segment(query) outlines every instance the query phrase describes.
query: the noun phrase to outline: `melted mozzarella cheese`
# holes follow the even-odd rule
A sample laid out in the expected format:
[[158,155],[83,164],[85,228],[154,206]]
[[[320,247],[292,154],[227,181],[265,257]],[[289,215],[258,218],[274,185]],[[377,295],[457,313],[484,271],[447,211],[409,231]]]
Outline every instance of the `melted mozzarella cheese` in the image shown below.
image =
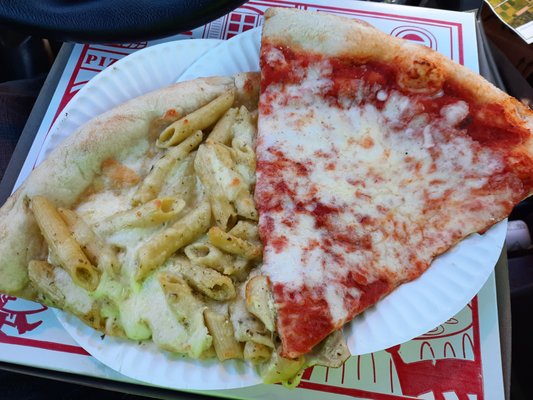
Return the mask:
[[104,219],[109,216],[119,212],[127,210],[130,206],[129,198],[126,193],[123,193],[107,190],[93,195],[89,196],[87,200],[80,204],[76,211],[81,215],[88,224],[92,225]]
[[468,115],[469,109],[468,104],[463,101],[457,101],[457,102],[447,105],[442,108],[440,113],[444,118],[447,123],[451,126],[454,126],[460,122]]
[[77,286],[72,280],[67,272],[60,268],[54,268],[54,283],[62,294],[65,296],[65,302],[73,311],[79,315],[83,315],[87,314],[91,311],[93,304],[93,300],[89,295],[87,291]]
[[[60,280],[56,277],[56,282],[69,297],[68,303],[82,314],[89,311],[95,300],[110,299],[118,309],[118,321],[128,337],[135,340],[146,340],[151,338],[155,343],[163,348],[182,354],[188,354],[194,357],[199,357],[196,353],[203,348],[206,337],[205,332],[188,332],[168,305],[161,287],[156,277],[152,276],[141,285],[137,280],[139,248],[168,224],[123,229],[104,235],[106,242],[117,249],[120,268],[119,276],[110,277],[105,272],[96,291],[90,295],[74,285],[68,275],[61,270],[57,269],[64,279]],[[131,199],[137,186],[124,188],[103,190],[91,195],[74,210],[89,224],[97,227],[98,223],[116,213],[131,209]],[[191,199],[196,189],[196,180],[189,182],[185,177],[192,167],[192,158],[188,158],[186,161],[176,166],[171,172],[172,179],[165,183],[161,196],[178,196]],[[151,163],[135,161],[135,157],[128,157],[127,166],[145,175],[142,169]]]
[[171,349],[179,353],[187,353],[188,349],[183,346],[189,341],[188,334],[182,324],[180,324],[166,301],[165,296],[157,279],[151,276],[143,285],[140,291],[131,295],[127,300],[120,304],[120,319],[128,337],[139,340],[149,339],[151,337],[156,344],[161,345],[168,349]]

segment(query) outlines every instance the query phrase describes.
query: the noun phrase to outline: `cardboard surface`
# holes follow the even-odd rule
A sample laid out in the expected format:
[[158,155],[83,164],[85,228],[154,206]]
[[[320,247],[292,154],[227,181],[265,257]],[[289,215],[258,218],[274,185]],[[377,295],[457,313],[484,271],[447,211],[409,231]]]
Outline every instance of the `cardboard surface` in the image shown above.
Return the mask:
[[[298,399],[323,399],[326,391],[329,398],[402,399],[407,398],[436,399],[500,399],[504,397],[501,364],[495,279],[493,274],[478,295],[457,315],[426,334],[388,350],[350,358],[340,369],[316,367],[307,370],[298,389],[289,390],[278,385],[260,385],[247,388],[204,393],[219,397],[257,399],[277,398]],[[171,37],[165,40],[187,40],[197,38],[213,38],[226,39],[261,24],[264,10],[271,5],[311,9],[361,18],[390,34],[427,45],[477,72],[478,65],[474,14],[452,12],[363,2],[335,0],[326,2],[318,0],[305,2],[273,1],[252,1],[223,17],[195,30]],[[97,362],[67,334],[51,310],[38,304],[0,294],[0,361],[57,371],[68,372],[119,382],[137,383]],[[117,45],[75,45],[72,50],[15,186],[21,183],[34,166],[51,125],[68,102],[87,81],[117,60],[140,49],[162,42],[156,41]]]

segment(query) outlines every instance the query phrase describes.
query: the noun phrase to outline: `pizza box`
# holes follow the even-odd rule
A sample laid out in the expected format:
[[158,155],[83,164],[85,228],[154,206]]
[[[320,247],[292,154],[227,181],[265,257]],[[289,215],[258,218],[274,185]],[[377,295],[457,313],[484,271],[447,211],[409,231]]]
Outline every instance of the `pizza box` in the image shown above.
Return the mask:
[[[261,385],[227,390],[178,392],[137,381],[114,370],[96,360],[69,335],[52,310],[38,304],[0,294],[0,368],[131,393],[164,398],[196,398],[201,395],[231,398],[256,399],[276,398],[300,399],[341,398],[389,399],[418,398],[470,398],[502,399],[509,388],[510,348],[508,286],[506,279],[506,259],[503,253],[495,270],[481,290],[458,314],[423,335],[390,349],[351,357],[339,370],[317,367],[307,370],[298,388],[290,390],[278,385]],[[484,40],[481,26],[476,24],[475,14],[343,0],[328,1],[314,0],[304,2],[255,0],[247,3],[227,15],[199,28],[162,40],[122,44],[65,44],[39,97],[0,187],[1,203],[34,167],[52,125],[58,119],[69,102],[86,83],[121,58],[154,45],[175,40],[206,39],[228,39],[261,25],[264,10],[271,6],[297,7],[351,16],[366,20],[388,33],[424,44],[481,73],[498,84],[497,76]]]

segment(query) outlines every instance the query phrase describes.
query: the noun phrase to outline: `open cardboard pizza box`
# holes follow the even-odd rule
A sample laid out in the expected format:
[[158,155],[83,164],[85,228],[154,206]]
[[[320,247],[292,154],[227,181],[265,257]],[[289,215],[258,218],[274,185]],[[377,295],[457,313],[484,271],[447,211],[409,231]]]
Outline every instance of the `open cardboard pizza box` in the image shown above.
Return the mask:
[[[315,368],[305,374],[299,388],[289,392],[282,387],[259,385],[245,388],[203,393],[210,395],[237,398],[263,398],[275,396],[281,398],[321,398],[325,392],[370,398],[402,398],[406,395],[421,395],[435,391],[460,393],[460,388],[444,388],[435,383],[433,387],[426,387],[410,378],[420,373],[448,380],[451,373],[459,373],[469,377],[478,396],[501,398],[503,389],[494,276],[493,274],[478,296],[454,317],[433,330],[401,346],[401,356],[396,346],[387,351],[354,356],[340,369]],[[4,296],[0,300],[0,344],[3,368],[129,392],[164,397],[184,397],[183,393],[173,394],[164,383],[158,388],[140,383],[105,366],[92,357],[70,337],[51,310],[43,310],[30,303]],[[19,144],[14,158],[2,183],[2,196],[7,196],[11,191],[43,156],[43,149],[55,139],[49,135],[52,122],[67,127],[85,117],[69,106],[69,102],[84,83],[117,59],[141,49],[162,43],[154,42],[123,45],[85,45],[65,46],[45,86]],[[477,65],[477,52],[481,74],[491,80],[494,68],[484,45],[483,34],[475,27],[474,15],[462,15],[432,10],[407,8],[363,3],[347,5],[344,1],[324,6],[317,4],[310,5],[318,10],[350,15],[367,20],[394,34],[433,46],[468,65]],[[271,3],[252,1],[223,18],[196,30],[168,39],[205,38],[228,38],[261,24],[263,12]],[[452,369],[442,362],[438,372],[431,359],[463,359],[461,370]],[[215,41],[194,47],[199,56],[215,47]],[[501,347],[506,350],[508,343],[504,339]],[[508,313],[499,316],[504,323]]]

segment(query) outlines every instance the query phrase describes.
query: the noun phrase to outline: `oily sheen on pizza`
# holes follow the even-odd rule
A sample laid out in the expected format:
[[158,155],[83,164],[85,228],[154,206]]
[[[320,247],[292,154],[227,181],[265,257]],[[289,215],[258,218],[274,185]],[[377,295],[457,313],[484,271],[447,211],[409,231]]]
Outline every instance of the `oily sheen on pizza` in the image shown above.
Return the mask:
[[533,169],[532,112],[473,73],[427,48],[389,37],[363,22],[333,16],[290,9],[271,9],[266,13],[261,48],[261,88],[258,131],[256,200],[260,216],[259,225],[264,251],[261,272],[270,278],[275,303],[283,356],[294,357],[307,353],[322,339],[400,285],[421,275],[436,257],[470,234],[483,231],[508,215],[515,204],[531,194],[533,187]]
[[531,111],[469,71],[430,50],[388,36],[360,21],[296,10],[270,9],[265,15],[260,57],[261,73],[245,73],[232,77],[204,78],[167,87],[128,102],[88,122],[51,153],[0,209],[0,292],[42,302],[66,310],[101,332],[136,340],[151,340],[164,350],[194,358],[242,359],[257,366],[264,382],[295,384],[305,367],[316,364],[338,367],[349,355],[340,328],[402,283],[413,280],[428,268],[433,259],[473,232],[482,232],[509,214],[514,205],[532,193]]

